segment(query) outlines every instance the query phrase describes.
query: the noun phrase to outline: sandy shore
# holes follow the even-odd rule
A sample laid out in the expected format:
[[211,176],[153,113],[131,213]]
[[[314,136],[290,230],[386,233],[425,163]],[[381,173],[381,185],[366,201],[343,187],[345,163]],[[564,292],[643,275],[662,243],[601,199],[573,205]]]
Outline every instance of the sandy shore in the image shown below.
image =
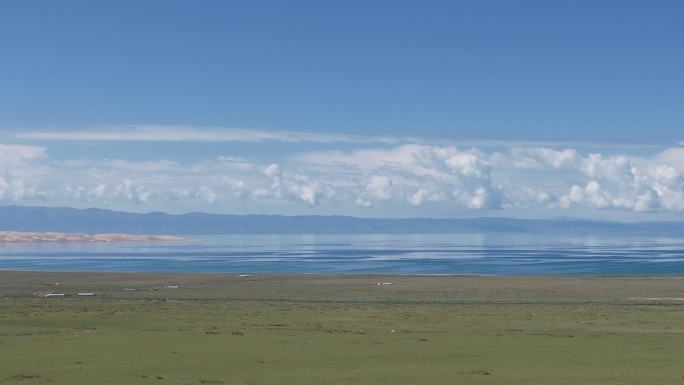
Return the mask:
[[179,242],[190,241],[190,239],[181,237],[161,235],[144,235],[122,234],[115,233],[111,234],[96,234],[74,233],[44,232],[26,232],[0,231],[0,243],[21,243],[44,242],[94,243],[92,242],[111,243],[136,242]]

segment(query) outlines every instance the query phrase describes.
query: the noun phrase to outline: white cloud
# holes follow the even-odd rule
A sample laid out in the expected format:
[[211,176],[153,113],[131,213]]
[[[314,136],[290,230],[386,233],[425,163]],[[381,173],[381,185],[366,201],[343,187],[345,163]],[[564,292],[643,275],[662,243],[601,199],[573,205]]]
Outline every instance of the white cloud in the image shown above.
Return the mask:
[[506,155],[498,153],[493,154],[489,159],[498,167],[509,167],[523,169],[534,169],[549,168],[556,169],[576,167],[580,160],[580,156],[576,150],[567,148],[559,150],[545,147],[535,147],[517,148],[511,149],[510,154]]
[[307,176],[299,174],[292,174],[285,172],[281,172],[278,165],[272,164],[264,169],[264,174],[271,178],[270,194],[267,196],[272,198],[285,199],[306,203],[310,206],[316,206],[323,197],[330,199],[334,198],[336,194],[332,188],[320,182],[311,180]]
[[228,186],[233,192],[236,197],[241,198],[245,198],[250,194],[250,190],[246,182],[242,180],[232,179],[230,177],[222,176],[222,183]]
[[209,204],[213,204],[217,201],[217,196],[216,192],[212,189],[206,186],[201,186],[197,191],[195,194],[196,197],[204,201]]
[[669,165],[677,169],[681,172],[684,172],[684,148],[671,148],[663,151],[656,156],[655,159],[656,162]]
[[15,163],[21,161],[43,158],[46,154],[46,150],[44,147],[28,145],[0,144],[0,164]]
[[5,179],[5,178],[0,176],[0,200],[2,200],[9,191],[9,185]]
[[415,206],[419,206],[426,202],[437,202],[442,201],[446,199],[445,193],[441,191],[433,186],[426,185],[425,187],[421,187],[412,194],[407,197],[407,201],[411,204]]
[[451,146],[445,147],[409,144],[386,149],[359,150],[346,153],[337,151],[306,153],[295,158],[298,162],[332,174],[342,172],[357,180],[357,206],[371,206],[373,201],[388,200],[395,196],[402,196],[413,205],[420,205],[427,202],[449,200],[464,207],[473,208],[498,208],[502,203],[498,188],[491,183],[491,166],[485,154],[475,149],[461,150]]
[[45,194],[38,189],[31,181],[43,172],[43,168],[35,163],[46,157],[46,148],[38,146],[6,144],[0,144],[0,200],[11,200],[17,202],[27,200],[42,200]]
[[88,202],[98,202],[104,197],[107,190],[107,184],[100,184],[91,187],[68,185],[64,187],[65,194],[70,197],[75,201]]
[[36,186],[27,184],[24,180],[18,179],[7,180],[3,177],[0,177],[0,200],[10,200],[16,202],[27,201],[44,200],[46,194],[38,189]]
[[137,162],[120,159],[113,159],[111,160],[104,160],[98,165],[101,167],[105,167],[114,170],[124,171],[125,172],[133,170],[140,173],[157,174],[173,172],[177,171],[182,166],[176,161],[165,160],[149,161]]
[[3,133],[15,139],[26,140],[57,141],[85,141],[102,142],[107,141],[136,142],[267,142],[271,141],[289,143],[321,143],[328,144],[339,143],[396,145],[404,143],[411,143],[425,145],[491,147],[551,147],[574,146],[584,148],[662,148],[663,144],[654,143],[605,141],[607,142],[587,141],[511,140],[437,138],[395,135],[364,135],[344,133],[326,132],[320,130],[308,131],[226,127],[217,127],[182,125],[144,124],[124,124],[79,128],[63,128],[51,130],[31,130],[23,129],[19,132],[6,131]]
[[204,208],[209,204],[224,210],[254,201],[305,210],[323,205],[340,213],[372,207],[396,208],[399,213],[403,207],[419,213],[427,207],[481,210],[502,209],[567,209],[570,216],[575,208],[624,211],[684,213],[684,149],[672,148],[647,156],[616,153],[586,152],[566,147],[515,147],[510,150],[456,147],[451,145],[430,145],[413,143],[343,151],[306,152],[271,163],[252,158],[248,160],[228,154],[190,163],[175,158],[142,160],[82,158],[51,160],[42,146],[0,144],[0,201],[27,202],[44,199],[62,204],[83,203],[94,206],[122,207],[151,206],[162,208],[178,206]]
[[591,178],[600,178],[612,180],[618,182],[628,182],[633,179],[635,171],[631,161],[627,157],[619,155],[605,158],[600,154],[596,154],[592,153],[582,160],[581,170]]
[[111,141],[172,142],[255,142],[276,141],[294,143],[306,142],[323,143],[395,143],[400,139],[386,136],[369,136],[346,134],[297,131],[216,127],[174,126],[162,125],[121,125],[79,130],[34,131],[15,133],[14,138],[25,140],[64,141]]
[[281,200],[299,202],[304,203],[309,206],[317,206],[321,201],[321,199],[334,199],[336,196],[336,192],[331,186],[321,182],[312,180],[305,175],[287,172],[282,171],[278,164],[270,164],[259,168],[262,178],[255,178],[252,183],[248,183],[243,180],[231,178],[224,176],[221,181],[223,185],[228,186],[235,196],[245,199],[260,200]]
[[362,206],[368,207],[373,204],[370,202],[374,200],[381,201],[386,201],[392,199],[393,195],[392,186],[393,186],[392,177],[381,175],[372,175],[365,180],[363,190],[358,198]]
[[220,167],[230,170],[241,171],[248,171],[254,169],[255,165],[251,162],[247,160],[238,157],[230,156],[219,156],[216,160]]
[[113,193],[115,197],[120,197],[138,204],[144,204],[149,202],[152,196],[152,194],[147,190],[145,186],[134,182],[130,180],[124,180],[114,186],[114,191]]
[[262,172],[268,177],[274,177],[279,175],[280,173],[280,169],[278,165],[276,164],[271,164],[262,168]]
[[[448,202],[472,209],[524,207],[548,207],[569,208],[579,206],[600,210],[619,209],[634,211],[652,210],[677,212],[684,211],[684,177],[676,161],[682,153],[674,150],[669,150],[651,158],[642,158],[592,153],[583,156],[576,149],[528,148],[514,148],[508,154],[495,152],[488,154],[476,149],[462,150],[449,146],[403,145],[386,149],[367,149],[348,152],[312,152],[298,156],[294,160],[322,174],[341,175],[357,180],[355,204],[367,208],[375,202],[402,196],[412,205],[420,205],[431,202]],[[391,193],[384,188],[380,195],[371,193],[384,184],[372,183],[368,176],[382,176],[384,181],[392,180]],[[557,170],[552,173],[540,173],[545,170]],[[661,163],[668,160],[675,165]]]
[[631,159],[622,155],[618,155],[606,157],[600,154],[590,154],[581,159],[579,170],[581,175],[589,179],[585,187],[573,185],[569,192],[560,198],[559,206],[565,208],[575,205],[581,205],[598,209],[622,209],[640,212],[649,211],[667,211],[678,212],[684,210],[684,177],[681,170],[668,164],[660,163],[664,158],[659,154],[651,159]]

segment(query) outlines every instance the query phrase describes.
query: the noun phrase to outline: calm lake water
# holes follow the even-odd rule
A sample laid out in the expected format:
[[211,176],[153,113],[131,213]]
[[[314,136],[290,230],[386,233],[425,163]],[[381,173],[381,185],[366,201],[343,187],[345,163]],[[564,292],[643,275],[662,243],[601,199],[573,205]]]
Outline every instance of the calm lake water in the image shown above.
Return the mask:
[[72,271],[205,272],[263,273],[268,272],[313,273],[422,274],[535,275],[661,275],[684,274],[684,239],[672,237],[597,235],[570,236],[554,235],[498,234],[439,235],[241,235],[196,237],[197,241],[186,243],[162,244],[0,244],[0,269]]

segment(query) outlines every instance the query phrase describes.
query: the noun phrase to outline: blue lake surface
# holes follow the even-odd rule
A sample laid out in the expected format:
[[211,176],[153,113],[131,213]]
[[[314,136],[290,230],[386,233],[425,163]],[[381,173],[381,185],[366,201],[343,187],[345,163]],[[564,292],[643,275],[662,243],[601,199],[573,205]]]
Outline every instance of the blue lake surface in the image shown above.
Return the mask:
[[208,272],[261,273],[274,272],[301,273],[424,274],[529,275],[684,275],[684,238],[605,234],[589,235],[542,235],[502,233],[488,234],[421,235],[242,235],[195,237],[196,241],[184,243],[53,244],[0,244],[0,269],[66,271]]

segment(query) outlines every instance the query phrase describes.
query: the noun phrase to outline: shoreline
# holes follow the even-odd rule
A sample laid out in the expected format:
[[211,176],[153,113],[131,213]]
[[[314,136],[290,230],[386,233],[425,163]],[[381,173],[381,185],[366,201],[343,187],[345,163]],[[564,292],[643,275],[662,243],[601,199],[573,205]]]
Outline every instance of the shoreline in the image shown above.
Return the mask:
[[32,269],[0,268],[0,272],[75,274],[110,274],[133,275],[194,275],[198,276],[207,275],[215,275],[236,276],[247,273],[251,276],[276,276],[295,277],[299,276],[318,277],[408,277],[425,278],[435,277],[494,278],[566,279],[679,279],[684,280],[684,274],[678,273],[671,274],[647,275],[634,274],[612,275],[540,274],[478,274],[456,273],[408,273],[404,274],[396,273],[348,273],[306,272],[262,271],[158,271],[149,271],[133,270],[129,271],[119,270],[54,270]]
[[31,244],[54,243],[84,244],[101,243],[163,243],[190,242],[194,239],[184,237],[168,235],[152,235],[138,234],[116,233],[98,233],[94,234],[77,232],[34,232],[12,231],[0,231],[0,244]]

